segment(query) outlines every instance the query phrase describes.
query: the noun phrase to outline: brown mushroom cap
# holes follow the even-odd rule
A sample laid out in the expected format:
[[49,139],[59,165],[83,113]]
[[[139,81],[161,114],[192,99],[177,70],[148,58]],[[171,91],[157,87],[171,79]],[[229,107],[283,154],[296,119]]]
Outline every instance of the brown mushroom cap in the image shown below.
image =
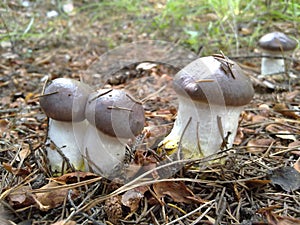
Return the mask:
[[125,92],[121,90],[113,90],[105,89],[103,90],[99,90],[90,94],[86,107],[86,111],[85,114],[88,121],[92,124],[96,126],[96,128],[105,134],[110,136],[122,138],[130,138],[135,136],[140,133],[143,129],[145,120],[144,114],[144,110],[142,104],[133,99],[130,95]]
[[58,78],[48,83],[43,94],[40,98],[40,105],[43,110],[47,116],[55,120],[62,121],[81,121],[85,119],[85,108],[88,97],[92,90],[88,85],[76,80],[65,78]]
[[250,79],[245,75],[240,67],[236,63],[231,60],[228,60],[228,65],[224,60],[211,56],[203,57],[196,60],[189,64],[176,74],[174,80],[174,88],[178,95],[180,95],[188,97],[195,101],[220,105],[224,104],[228,106],[240,106],[248,104],[251,100],[254,94],[254,91]]
[[281,32],[271,32],[273,33],[269,33],[261,37],[258,43],[258,46],[263,49],[269,51],[289,51],[294,50],[297,46],[297,41],[291,38],[290,38],[283,33]]

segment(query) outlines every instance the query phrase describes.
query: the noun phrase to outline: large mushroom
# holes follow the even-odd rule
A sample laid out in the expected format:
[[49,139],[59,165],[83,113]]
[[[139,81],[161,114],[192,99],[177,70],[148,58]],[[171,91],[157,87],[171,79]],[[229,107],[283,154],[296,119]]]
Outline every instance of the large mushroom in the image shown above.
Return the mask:
[[258,45],[262,50],[263,58],[262,56],[261,67],[261,74],[264,75],[283,73],[286,71],[286,67],[284,58],[283,57],[285,56],[290,52],[294,50],[297,46],[297,41],[280,32],[273,32],[265,35],[261,37],[258,43]]
[[174,80],[174,88],[178,96],[179,106],[177,117],[173,127],[169,135],[159,144],[159,151],[165,150],[169,154],[173,154],[175,150],[180,149],[185,159],[198,158],[205,157],[214,154],[222,148],[231,148],[238,126],[239,116],[245,105],[249,103],[253,96],[254,92],[250,79],[245,75],[242,70],[236,63],[221,55],[215,55],[215,57],[211,56],[200,58],[189,64],[176,74]]
[[59,78],[49,82],[45,88],[43,95],[40,96],[40,106],[49,118],[48,129],[48,135],[46,145],[47,155],[50,163],[51,169],[54,173],[60,174],[66,171],[68,164],[74,167],[74,169],[79,170],[84,169],[84,161],[81,154],[80,149],[86,129],[88,123],[85,119],[85,108],[88,96],[92,91],[88,85],[76,80],[65,78]]
[[103,89],[90,94],[86,107],[85,115],[90,124],[89,125],[85,137],[83,150],[83,154],[90,168],[95,172],[105,176],[111,176],[118,165],[122,165],[125,157],[126,148],[126,144],[130,138],[134,138],[136,136],[143,130],[145,118],[144,117],[144,110],[142,104],[136,100],[126,92],[121,90]]

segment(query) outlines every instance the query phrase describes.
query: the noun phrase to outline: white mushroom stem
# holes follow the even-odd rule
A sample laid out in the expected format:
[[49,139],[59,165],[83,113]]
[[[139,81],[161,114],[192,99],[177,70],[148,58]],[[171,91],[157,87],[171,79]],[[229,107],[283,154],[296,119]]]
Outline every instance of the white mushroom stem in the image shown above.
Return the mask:
[[86,167],[92,168],[93,172],[101,174],[103,176],[110,176],[114,171],[114,169],[124,161],[126,149],[126,143],[127,139],[125,139],[109,136],[98,130],[97,128],[90,124],[88,128],[84,139],[83,154],[86,161]]
[[[64,155],[71,165],[73,165],[76,170],[84,170],[84,161],[80,149],[83,144],[83,139],[88,123],[86,119],[80,122],[65,122],[54,120],[49,117],[48,132],[48,137],[46,143],[46,148],[49,161],[52,171],[59,173],[66,171],[67,165],[59,151]],[[64,168],[62,166],[64,162]]]
[[237,131],[239,116],[242,110],[241,106],[236,107],[230,106],[223,106],[193,101],[191,99],[180,96],[178,96],[179,106],[177,118],[170,134],[163,140],[163,144],[169,142],[179,142],[182,150],[183,156],[186,159],[206,157],[219,151],[224,140],[228,135],[226,148],[231,148]]
[[[273,57],[283,57],[281,52],[264,52],[263,55],[261,63],[261,74],[264,75],[276,74],[285,72],[285,60],[282,58],[270,58]],[[265,56],[270,56],[268,57],[263,57]]]

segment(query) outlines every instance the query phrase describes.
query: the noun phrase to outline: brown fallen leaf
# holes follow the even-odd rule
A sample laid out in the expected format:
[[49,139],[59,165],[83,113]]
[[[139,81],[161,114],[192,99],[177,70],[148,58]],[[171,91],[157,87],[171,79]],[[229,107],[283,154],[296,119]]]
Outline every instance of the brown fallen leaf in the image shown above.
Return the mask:
[[11,165],[8,163],[3,163],[2,165],[4,169],[13,174],[17,176],[21,176],[24,177],[30,174],[30,171],[28,169],[16,168]]
[[175,202],[180,202],[189,204],[193,202],[201,203],[205,202],[205,201],[195,196],[193,192],[182,182],[167,181],[165,182],[160,182],[153,184],[153,187],[154,191],[158,198],[162,198],[166,195],[170,196]]
[[275,124],[270,124],[265,128],[266,130],[267,131],[282,139],[284,139],[296,141],[296,136],[293,134],[294,130],[283,125]]
[[87,180],[99,177],[99,176],[95,174],[90,172],[86,172],[76,171],[77,172],[68,173],[58,177],[52,178],[49,179],[52,180],[60,184],[68,184],[75,183],[81,181]]
[[296,95],[299,95],[300,91],[299,90],[295,90],[291,92],[288,92],[287,95],[286,93],[284,97],[285,101],[291,102],[295,100],[294,99],[298,96]]
[[249,188],[259,188],[266,185],[267,184],[268,184],[272,181],[270,180],[265,180],[253,179],[251,180],[245,181],[246,186]]
[[274,105],[273,110],[280,113],[284,116],[295,119],[299,119],[300,117],[299,115],[298,115],[293,111],[289,109],[285,103],[278,103]]
[[300,158],[298,158],[298,159],[293,166],[295,170],[297,170],[300,174]]
[[281,216],[274,213],[273,213],[271,209],[261,209],[260,208],[259,213],[265,215],[267,219],[269,225],[298,225],[300,224],[300,220],[296,218],[285,216]]
[[[58,183],[54,182],[50,182],[50,183],[46,185],[39,189],[37,189],[45,192],[37,193],[33,195],[38,207],[41,211],[47,211],[53,208],[55,208],[61,205],[64,201],[64,200],[67,196],[69,190],[67,189],[57,189],[49,191],[47,191],[47,189],[60,186]],[[74,188],[72,191],[72,197],[76,197],[79,193]]]
[[135,212],[138,209],[140,201],[144,196],[144,194],[148,189],[148,187],[147,187],[143,186],[145,187],[140,187],[133,189],[130,190],[126,192],[122,195],[121,200],[122,204],[130,208],[131,212]]
[[269,119],[267,117],[260,115],[254,115],[252,118],[252,122],[255,123],[261,123],[266,121]]
[[0,119],[0,130],[1,136],[8,130],[8,126],[9,122],[7,119]]
[[296,140],[298,141],[291,142],[288,146],[288,148],[292,148],[296,150],[291,151],[292,154],[300,155],[300,141]]
[[28,186],[24,186],[20,188],[17,188],[19,189],[13,191],[9,194],[7,198],[9,205],[16,209],[23,208],[36,204],[30,192],[32,189]]
[[270,145],[274,142],[274,139],[268,138],[269,139],[263,138],[261,139],[254,139],[250,140],[247,144],[247,151],[254,153],[260,153],[266,151]]
[[22,161],[26,159],[30,154],[31,152],[30,148],[28,144],[27,145],[23,144],[22,149],[19,153],[19,160]]
[[61,220],[59,221],[58,221],[50,225],[76,225],[76,221],[69,221]]

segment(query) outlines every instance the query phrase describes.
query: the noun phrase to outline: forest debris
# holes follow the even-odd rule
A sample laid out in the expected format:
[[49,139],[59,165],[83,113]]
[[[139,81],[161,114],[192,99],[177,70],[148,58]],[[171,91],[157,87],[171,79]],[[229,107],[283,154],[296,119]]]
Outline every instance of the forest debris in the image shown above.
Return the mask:
[[28,144],[23,144],[22,149],[19,153],[19,155],[18,153],[19,159],[20,161],[24,161],[31,153],[31,151]]
[[76,222],[71,220],[69,221],[63,220],[59,220],[61,221],[58,221],[52,224],[53,225],[76,225]]
[[273,110],[280,113],[284,116],[294,119],[299,119],[300,117],[300,116],[293,111],[294,110],[289,109],[285,103],[276,103],[273,108]]
[[295,90],[291,92],[287,92],[284,97],[285,101],[291,102],[294,101],[295,98],[299,95],[300,91],[299,90]]
[[28,169],[18,168],[14,167],[8,163],[5,163],[5,161],[2,165],[5,169],[6,170],[11,173],[17,176],[22,176],[22,177],[26,176],[30,174],[30,171]]
[[147,187],[143,186],[145,187],[140,187],[133,189],[130,190],[124,193],[121,198],[121,201],[123,205],[129,207],[131,212],[135,212],[138,209],[140,201],[144,196],[144,194],[148,189],[148,187]]
[[34,205],[35,202],[31,194],[30,195],[31,188],[28,186],[24,186],[17,189],[18,190],[14,190],[8,195],[7,199],[11,207],[18,209],[19,208],[24,208],[28,206]]
[[113,196],[105,201],[104,210],[107,215],[109,221],[113,223],[114,224],[120,224],[119,220],[122,218],[123,218],[123,213],[121,200],[121,196]]
[[[45,191],[40,193],[35,193],[34,198],[37,204],[38,208],[42,211],[47,211],[53,208],[55,208],[61,205],[64,201],[69,191],[68,189],[57,189],[49,191],[46,190],[49,188],[59,187],[60,185],[55,182],[51,182],[38,190]],[[76,197],[79,193],[74,188],[72,191],[72,197]]]
[[166,195],[170,196],[175,202],[181,202],[185,203],[190,204],[193,202],[201,202],[201,203],[205,202],[205,201],[195,196],[193,192],[182,182],[166,181],[164,182],[160,182],[153,184],[153,187],[154,191],[158,198],[162,198]]
[[300,172],[298,172],[295,168],[291,167],[282,167],[271,171],[270,179],[272,184],[277,185],[278,185],[284,190],[288,192],[298,190],[300,187]]
[[272,208],[270,207],[268,208],[263,208],[259,210],[258,209],[258,213],[265,215],[267,219],[269,225],[293,225],[300,224],[300,220],[292,217],[285,216],[281,216],[272,212]]
[[75,183],[81,181],[88,180],[94,178],[99,177],[99,176],[95,174],[90,172],[86,172],[76,171],[77,172],[68,173],[58,177],[53,178],[49,178],[52,180],[60,184],[66,184]]
[[297,132],[293,130],[293,129],[283,125],[275,124],[270,124],[265,128],[266,130],[267,131],[282,139],[284,139],[296,141],[296,136],[293,134]]
[[268,138],[263,138],[259,139],[251,139],[247,144],[247,150],[250,152],[254,153],[258,153],[266,151],[269,147],[274,141],[274,139]]
[[263,180],[257,179],[253,179],[251,180],[245,181],[245,183],[247,186],[248,187],[253,189],[254,188],[261,188],[262,186],[266,186],[265,185],[270,183],[272,181],[270,180]]
[[294,164],[293,166],[295,170],[297,170],[300,174],[300,158],[298,158],[298,159]]

